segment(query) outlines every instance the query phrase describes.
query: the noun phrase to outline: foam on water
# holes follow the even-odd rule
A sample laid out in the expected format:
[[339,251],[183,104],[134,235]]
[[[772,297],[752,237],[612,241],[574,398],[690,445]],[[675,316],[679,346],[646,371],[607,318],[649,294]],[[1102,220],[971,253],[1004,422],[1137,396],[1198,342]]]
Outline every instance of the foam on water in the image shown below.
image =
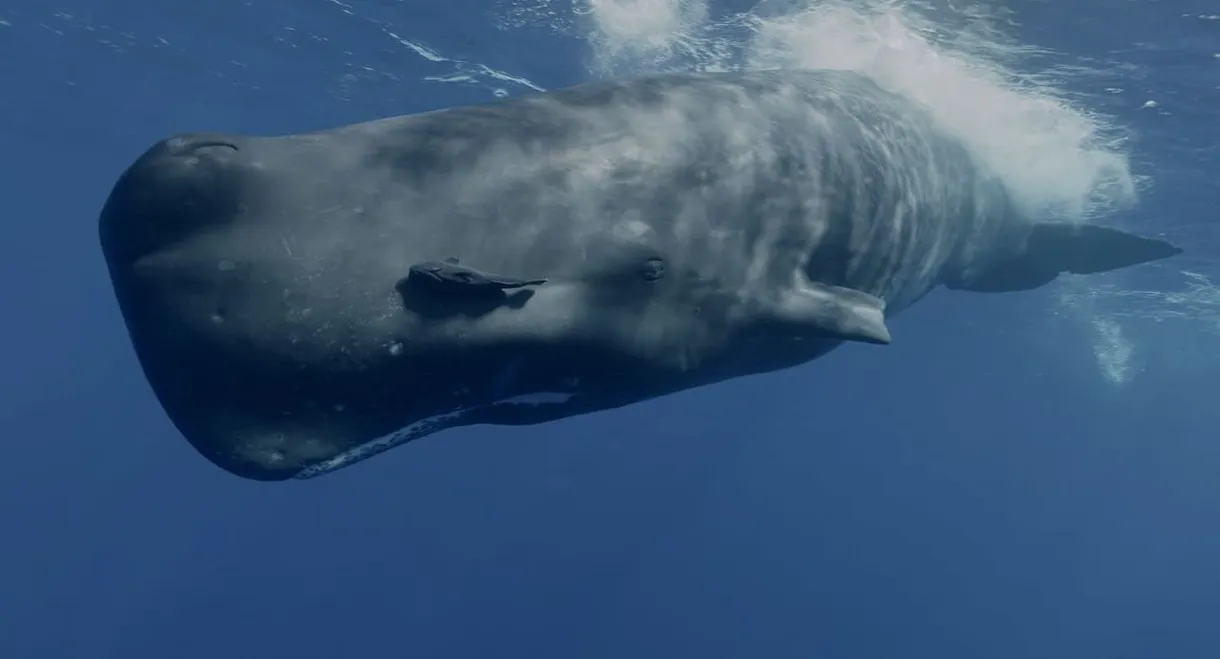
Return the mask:
[[707,0],[575,0],[583,12],[591,52],[590,69],[594,75],[616,75],[664,70],[716,70],[810,68],[849,70],[866,74],[883,86],[924,104],[945,127],[961,138],[1007,182],[1027,211],[1041,218],[1080,221],[1135,202],[1137,185],[1122,147],[1121,134],[1100,117],[1076,105],[1059,90],[1070,78],[1088,73],[1078,67],[1029,73],[1026,64],[1045,52],[1013,41],[996,27],[1006,16],[978,5],[890,0],[840,0],[760,3],[748,12],[713,17]]

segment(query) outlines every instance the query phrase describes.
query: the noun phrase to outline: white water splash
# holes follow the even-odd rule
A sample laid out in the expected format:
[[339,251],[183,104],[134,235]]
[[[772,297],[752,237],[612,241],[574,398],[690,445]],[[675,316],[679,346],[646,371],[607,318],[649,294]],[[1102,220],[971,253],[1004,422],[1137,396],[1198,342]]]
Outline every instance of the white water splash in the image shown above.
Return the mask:
[[761,2],[748,12],[714,17],[706,0],[575,0],[574,11],[583,18],[590,51],[589,70],[595,77],[656,71],[825,68],[856,71],[929,107],[940,122],[959,137],[1003,177],[1027,211],[1040,218],[1079,222],[1135,202],[1137,185],[1122,147],[1122,134],[1102,118],[1073,103],[1059,90],[1073,77],[1088,74],[1080,66],[1031,74],[1022,65],[1046,52],[1014,42],[995,26],[1007,17],[982,5],[890,0],[844,0]]
[[1133,374],[1134,367],[1132,361],[1134,354],[1134,346],[1121,325],[1111,318],[1099,317],[1093,320],[1095,355],[1103,377],[1112,383],[1119,385],[1129,382]]

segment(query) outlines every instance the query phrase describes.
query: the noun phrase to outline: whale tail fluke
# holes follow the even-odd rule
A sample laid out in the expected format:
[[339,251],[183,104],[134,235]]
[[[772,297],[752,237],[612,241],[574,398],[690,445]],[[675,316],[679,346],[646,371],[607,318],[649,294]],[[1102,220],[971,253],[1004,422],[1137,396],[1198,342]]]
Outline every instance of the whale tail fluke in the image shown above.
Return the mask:
[[1024,251],[1017,256],[1004,261],[965,280],[948,284],[948,288],[978,292],[1006,292],[1030,290],[1049,283],[1062,273],[1081,274],[1095,274],[1158,260],[1180,254],[1183,250],[1163,240],[1141,236],[1106,227],[1055,223],[1043,223],[1035,226]]

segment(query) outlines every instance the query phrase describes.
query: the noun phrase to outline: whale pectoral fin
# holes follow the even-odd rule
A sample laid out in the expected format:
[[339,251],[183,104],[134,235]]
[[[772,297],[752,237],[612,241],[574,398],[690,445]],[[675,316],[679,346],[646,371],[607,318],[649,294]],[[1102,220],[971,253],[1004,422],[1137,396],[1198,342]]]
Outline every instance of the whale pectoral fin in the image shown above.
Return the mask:
[[1035,226],[1024,251],[1016,257],[1009,259],[964,280],[948,283],[948,288],[978,292],[1008,292],[1034,289],[1051,282],[1061,273],[1082,274],[1095,274],[1158,260],[1180,254],[1183,250],[1163,240],[1135,235],[1114,229],[1099,226],[1044,223]]
[[826,336],[843,340],[880,344],[891,344],[891,336],[885,321],[885,302],[878,297],[853,289],[811,282],[805,282],[800,288],[785,295],[779,302],[775,311],[778,320],[806,328],[815,335]]

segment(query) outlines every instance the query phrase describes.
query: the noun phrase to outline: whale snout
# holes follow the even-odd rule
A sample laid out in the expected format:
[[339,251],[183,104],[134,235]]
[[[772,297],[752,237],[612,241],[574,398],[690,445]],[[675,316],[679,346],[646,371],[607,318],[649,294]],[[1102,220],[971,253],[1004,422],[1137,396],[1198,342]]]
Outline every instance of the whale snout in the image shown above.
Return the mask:
[[104,206],[99,221],[99,235],[105,257],[112,268],[127,266],[145,256],[175,244],[203,230],[230,220],[237,214],[244,177],[241,150],[237,139],[220,134],[191,134],[172,137],[158,142],[141,155],[119,178]]
[[146,150],[119,176],[98,218],[99,238],[117,302],[145,375],[173,422],[203,454],[233,473],[260,480],[288,479],[295,470],[273,445],[265,450],[240,452],[230,449],[235,428],[246,429],[260,420],[243,407],[243,389],[254,384],[265,365],[251,361],[229,345],[237,342],[225,313],[242,297],[242,274],[223,248],[218,251],[208,246],[221,228],[240,222],[256,182],[253,165],[241,139],[220,134],[185,134],[162,140]]

